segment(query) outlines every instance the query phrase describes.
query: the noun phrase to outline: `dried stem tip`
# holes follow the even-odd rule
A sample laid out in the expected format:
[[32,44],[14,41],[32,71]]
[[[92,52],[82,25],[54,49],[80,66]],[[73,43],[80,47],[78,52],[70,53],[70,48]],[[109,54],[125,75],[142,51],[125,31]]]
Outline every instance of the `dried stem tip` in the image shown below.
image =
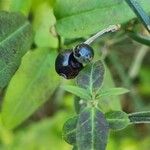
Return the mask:
[[121,26],[120,24],[116,25],[111,25],[107,28],[100,31],[85,41],[84,43],[89,45],[99,37],[109,32],[114,32],[119,30]]

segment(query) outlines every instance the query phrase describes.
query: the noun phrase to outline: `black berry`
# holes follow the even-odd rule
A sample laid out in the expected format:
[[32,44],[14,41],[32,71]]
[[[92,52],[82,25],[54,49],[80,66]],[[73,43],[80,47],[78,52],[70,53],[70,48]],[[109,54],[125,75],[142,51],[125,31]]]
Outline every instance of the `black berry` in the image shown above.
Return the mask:
[[59,53],[56,59],[55,64],[55,69],[57,73],[61,76],[62,76],[67,79],[71,79],[75,78],[83,67],[83,65],[74,58],[72,50],[66,50],[66,51]]
[[94,52],[92,48],[92,46],[91,48],[88,44],[82,43],[78,45],[74,48],[73,54],[74,52],[74,56],[78,61],[79,62],[83,64],[87,64],[88,63],[92,60],[94,56]]

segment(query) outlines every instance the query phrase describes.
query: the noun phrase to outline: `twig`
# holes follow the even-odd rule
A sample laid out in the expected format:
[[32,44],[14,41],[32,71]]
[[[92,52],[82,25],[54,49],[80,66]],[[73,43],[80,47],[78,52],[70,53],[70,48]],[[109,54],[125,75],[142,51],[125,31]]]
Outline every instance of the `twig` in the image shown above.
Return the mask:
[[121,26],[119,24],[117,25],[111,25],[107,28],[100,31],[85,41],[84,43],[89,45],[99,37],[109,32],[114,32],[119,30]]

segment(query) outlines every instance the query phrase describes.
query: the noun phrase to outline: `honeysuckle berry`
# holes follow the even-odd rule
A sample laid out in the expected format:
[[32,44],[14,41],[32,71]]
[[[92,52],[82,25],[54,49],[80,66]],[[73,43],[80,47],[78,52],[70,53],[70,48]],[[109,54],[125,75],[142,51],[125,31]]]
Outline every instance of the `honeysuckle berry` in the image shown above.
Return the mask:
[[73,55],[73,51],[71,50],[66,50],[66,51],[59,53],[56,59],[55,64],[55,69],[57,73],[61,76],[62,76],[67,79],[71,79],[75,78],[83,67],[83,65],[75,59]]
[[66,50],[66,51],[59,54],[58,55],[56,59],[55,66],[56,72],[60,75],[66,78],[67,79],[72,79],[76,77],[83,67],[84,66],[92,60],[94,56],[94,52],[92,47],[90,46],[89,45],[94,42],[97,38],[105,34],[110,32],[114,32],[120,29],[120,25],[110,25],[109,27],[102,30],[98,32],[89,38],[84,42],[80,44],[79,44],[72,50]]
[[91,48],[88,44],[82,43],[78,45],[74,48],[73,52],[74,56],[77,60],[79,62],[83,64],[87,64],[88,63],[92,60],[94,56],[94,52],[92,46]]

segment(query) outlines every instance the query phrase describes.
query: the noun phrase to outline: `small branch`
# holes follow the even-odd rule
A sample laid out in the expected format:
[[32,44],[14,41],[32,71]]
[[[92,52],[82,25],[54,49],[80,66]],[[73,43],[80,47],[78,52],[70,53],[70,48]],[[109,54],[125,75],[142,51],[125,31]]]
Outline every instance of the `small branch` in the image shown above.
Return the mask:
[[139,33],[135,33],[134,31],[127,31],[128,36],[137,42],[145,45],[150,46],[150,37],[149,36],[145,36]]
[[128,115],[129,118],[131,123],[134,124],[148,123],[150,123],[150,111],[143,111],[145,112],[140,112],[132,113]]
[[84,43],[89,45],[99,37],[109,32],[114,32],[119,30],[121,26],[119,24],[117,25],[111,25],[107,28],[100,31],[85,41]]

